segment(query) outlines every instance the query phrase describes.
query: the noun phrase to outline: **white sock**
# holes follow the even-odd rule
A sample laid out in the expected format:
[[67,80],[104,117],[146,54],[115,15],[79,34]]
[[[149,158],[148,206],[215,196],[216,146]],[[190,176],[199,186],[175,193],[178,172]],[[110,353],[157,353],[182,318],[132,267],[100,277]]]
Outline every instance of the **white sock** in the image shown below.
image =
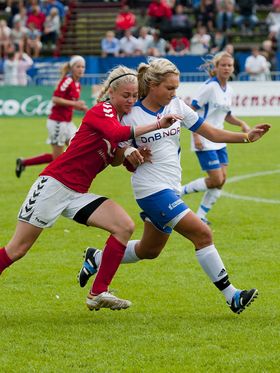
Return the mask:
[[224,284],[228,283],[228,286],[224,289],[219,289],[224,295],[228,303],[230,303],[233,295],[237,289],[235,288],[229,283],[227,273],[224,265],[217,250],[216,249],[214,244],[196,251],[196,256],[201,266],[204,271],[215,285],[219,288],[221,283],[221,287],[223,287],[223,279],[225,280]]
[[187,184],[182,186],[181,193],[181,195],[188,194],[196,192],[206,191],[208,189],[205,180],[205,178],[201,178],[194,180]]
[[[139,243],[139,240],[132,240],[128,242],[127,245],[124,255],[120,264],[133,263],[140,261],[141,259],[137,257],[137,256],[135,252],[135,246],[138,241]],[[100,251],[96,253],[95,258],[95,262],[97,266],[98,268],[101,262],[102,256],[103,251]]]
[[125,251],[124,256],[121,262],[122,264],[127,263],[134,263],[140,261],[141,259],[136,255],[135,250],[135,245],[140,241],[138,240],[130,240],[127,244],[126,250]]
[[215,188],[211,189],[208,189],[204,195],[201,201],[200,205],[198,209],[197,214],[199,218],[205,218],[206,215],[211,209],[221,194],[221,189]]

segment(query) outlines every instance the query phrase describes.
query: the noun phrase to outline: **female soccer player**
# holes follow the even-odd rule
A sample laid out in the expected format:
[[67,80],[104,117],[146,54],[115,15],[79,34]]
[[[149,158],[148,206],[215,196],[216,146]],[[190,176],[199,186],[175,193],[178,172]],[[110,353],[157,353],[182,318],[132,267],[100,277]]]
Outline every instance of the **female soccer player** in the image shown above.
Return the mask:
[[144,160],[137,149],[117,150],[118,143],[160,128],[166,128],[183,116],[177,115],[167,115],[159,121],[154,120],[151,124],[135,128],[128,126],[122,126],[119,121],[122,116],[130,111],[138,96],[138,86],[136,72],[120,65],[110,73],[104,84],[103,95],[104,100],[110,100],[100,102],[87,112],[79,129],[65,152],[45,168],[31,188],[19,212],[17,225],[14,235],[8,244],[0,249],[0,273],[14,262],[24,256],[34,243],[44,228],[51,227],[60,215],[64,216],[81,224],[100,228],[110,233],[104,249],[102,262],[98,273],[87,299],[87,305],[91,310],[102,308],[120,309],[129,307],[131,303],[126,300],[119,299],[108,292],[108,287],[117,269],[122,258],[128,241],[134,229],[134,223],[124,210],[112,200],[102,196],[88,193],[89,188],[95,176],[110,164],[117,165],[123,162],[123,155],[134,157],[136,165]]
[[[231,113],[231,109],[233,92],[231,88],[227,83],[234,70],[234,59],[228,52],[220,52],[201,66],[208,71],[210,78],[201,87],[192,102],[192,107],[201,116],[210,123],[217,128],[224,128],[224,121],[234,125],[240,126],[242,131],[246,133],[250,131],[250,127],[242,120],[237,118]],[[207,172],[208,176],[204,178],[199,178],[190,182],[182,187],[181,195],[203,191],[205,192],[197,212],[198,217],[202,219],[205,223],[210,224],[206,216],[221,194],[221,190],[226,180],[228,160],[227,148],[225,143],[216,143],[196,133],[192,133],[192,149],[197,155],[202,170]]]
[[73,109],[85,112],[88,109],[84,101],[80,100],[81,86],[79,82],[80,78],[84,75],[85,67],[85,61],[83,57],[78,55],[76,55],[71,58],[69,62],[64,64],[62,68],[61,78],[53,94],[52,100],[53,104],[50,114],[47,121],[48,136],[47,143],[51,145],[52,149],[52,153],[46,153],[30,158],[17,158],[16,163],[16,176],[19,178],[26,167],[34,165],[49,163],[60,155],[64,151],[64,147],[68,145],[70,140],[74,135],[77,129],[75,125],[72,121]]
[[[203,270],[214,284],[224,295],[228,304],[233,312],[240,313],[254,300],[258,293],[258,289],[244,290],[239,290],[230,283],[226,269],[213,242],[211,229],[196,216],[180,197],[181,187],[180,146],[179,141],[181,126],[199,134],[212,141],[232,143],[245,143],[257,141],[269,130],[270,126],[266,124],[257,125],[247,133],[238,133],[216,128],[208,123],[176,96],[176,90],[179,85],[179,72],[175,65],[163,58],[152,60],[149,64],[141,63],[138,69],[139,93],[140,100],[135,104],[130,113],[124,116],[123,123],[131,123],[137,128],[142,125],[138,123],[147,123],[169,113],[180,113],[184,118],[175,122],[169,129],[157,129],[152,133],[135,138],[134,142],[137,147],[143,146],[150,148],[152,155],[152,162],[146,162],[138,166],[132,177],[132,184],[136,200],[142,211],[140,215],[144,221],[144,232],[140,241],[135,240],[129,241],[122,262],[127,263],[137,262],[142,259],[152,259],[158,256],[166,244],[173,229],[193,243],[196,251],[196,256]],[[95,248],[87,248],[84,263],[78,277],[81,286],[85,285],[89,277],[97,271],[103,253]]]

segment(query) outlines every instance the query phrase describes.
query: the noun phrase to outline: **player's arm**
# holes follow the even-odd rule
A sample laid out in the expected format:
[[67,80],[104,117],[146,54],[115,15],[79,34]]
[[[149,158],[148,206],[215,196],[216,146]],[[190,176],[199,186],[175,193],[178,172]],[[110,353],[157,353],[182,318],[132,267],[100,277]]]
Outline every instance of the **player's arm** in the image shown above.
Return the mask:
[[[193,131],[193,135],[194,145],[197,150],[202,150],[203,148],[203,143],[201,139],[201,137],[198,133],[194,132]],[[190,105],[191,108],[195,111],[197,111],[198,107],[196,106]]]
[[242,132],[247,133],[250,131],[250,128],[248,124],[244,121],[231,114],[231,112],[229,112],[225,118],[225,121],[233,125],[239,126],[241,128]]
[[272,127],[268,124],[259,124],[254,127],[247,133],[234,132],[226,130],[216,128],[204,121],[198,128],[196,131],[198,133],[211,141],[219,143],[241,143],[254,142],[258,140]]
[[61,97],[55,96],[53,96],[52,100],[54,104],[62,106],[72,106],[74,109],[83,111],[87,110],[87,108],[85,102],[86,101],[79,100],[75,101],[66,99]]

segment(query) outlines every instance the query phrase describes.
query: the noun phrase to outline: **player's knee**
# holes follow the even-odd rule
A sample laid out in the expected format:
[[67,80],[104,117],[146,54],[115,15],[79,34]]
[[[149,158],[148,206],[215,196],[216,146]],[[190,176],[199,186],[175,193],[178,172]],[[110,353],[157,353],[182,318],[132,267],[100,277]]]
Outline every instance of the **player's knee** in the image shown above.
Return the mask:
[[196,238],[194,241],[195,247],[198,248],[204,247],[209,245],[211,244],[213,239],[211,229],[205,224],[204,223],[201,227],[201,228],[197,233]]
[[116,235],[127,241],[129,240],[133,233],[135,229],[135,225],[133,221],[130,219],[126,219],[125,221],[121,222],[120,223],[116,229]]

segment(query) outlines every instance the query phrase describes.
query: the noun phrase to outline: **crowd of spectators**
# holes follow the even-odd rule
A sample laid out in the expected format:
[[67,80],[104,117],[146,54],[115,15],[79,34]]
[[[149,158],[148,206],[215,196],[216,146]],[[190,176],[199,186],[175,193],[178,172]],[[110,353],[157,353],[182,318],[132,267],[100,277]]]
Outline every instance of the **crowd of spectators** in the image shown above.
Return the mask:
[[[108,32],[101,42],[102,56],[126,56],[149,55],[153,56],[174,55],[182,56],[187,54],[196,55],[214,54],[225,49],[229,43],[228,36],[232,31],[248,36],[252,35],[260,23],[256,11],[256,0],[188,0],[184,1],[172,0],[150,0],[144,13],[139,20],[129,6],[132,2],[126,1],[116,18],[114,28]],[[266,19],[262,21],[268,31],[268,39],[260,46],[260,54],[267,62],[267,66],[273,69],[275,65],[273,61],[277,47],[277,42],[280,38],[280,0],[274,0]]]
[[[136,5],[136,1],[123,0],[120,10],[116,17],[114,27],[106,32],[101,41],[101,57],[114,57],[148,55],[157,57],[169,55],[181,56],[186,55],[200,55],[213,54],[228,48],[232,49],[228,39],[230,32],[238,32],[242,35],[251,35],[256,29],[260,23],[256,11],[256,1],[267,1],[271,9],[262,23],[266,25],[268,38],[260,46],[259,54],[265,58],[271,70],[276,69],[276,51],[280,49],[280,0],[274,0],[271,5],[268,0],[154,0],[146,1],[147,6],[142,9],[140,18],[130,7]],[[59,0],[7,0],[5,6],[5,19],[0,19],[0,53],[7,66],[7,70],[12,70],[12,65],[21,66],[21,71],[30,64],[30,59],[35,58],[41,55],[42,49],[54,50],[60,28],[64,20],[67,7],[67,1]],[[252,50],[252,56],[256,53]]]
[[5,4],[4,13],[4,18],[0,20],[0,57],[4,59],[3,68],[4,80],[5,84],[14,85],[26,85],[28,81],[26,71],[33,63],[32,58],[36,58],[40,56],[42,49],[54,50],[61,26],[64,20],[66,7],[60,0],[7,0]]

